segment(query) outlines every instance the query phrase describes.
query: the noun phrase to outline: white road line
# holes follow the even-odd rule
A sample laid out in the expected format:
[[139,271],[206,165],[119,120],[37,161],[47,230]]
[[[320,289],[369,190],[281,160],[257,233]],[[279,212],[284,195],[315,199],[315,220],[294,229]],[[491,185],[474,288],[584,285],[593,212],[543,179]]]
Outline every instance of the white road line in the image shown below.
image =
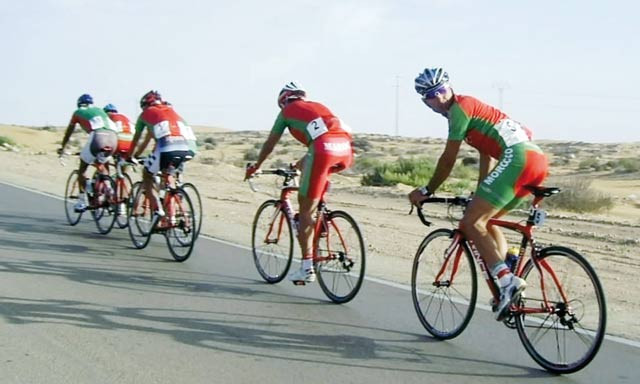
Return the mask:
[[[411,291],[411,287],[407,285],[386,280],[374,277],[369,277],[365,276],[365,280],[410,292]],[[0,181],[0,184],[4,184],[19,189],[25,190],[33,193],[60,200],[64,200],[64,198],[60,196],[30,188],[21,186],[4,181]],[[637,348],[640,348],[640,341],[637,341],[607,334],[604,339]],[[223,244],[249,251],[253,248],[208,235],[202,234],[200,237]],[[492,311],[489,306],[476,303],[476,308],[477,308],[487,311]]]

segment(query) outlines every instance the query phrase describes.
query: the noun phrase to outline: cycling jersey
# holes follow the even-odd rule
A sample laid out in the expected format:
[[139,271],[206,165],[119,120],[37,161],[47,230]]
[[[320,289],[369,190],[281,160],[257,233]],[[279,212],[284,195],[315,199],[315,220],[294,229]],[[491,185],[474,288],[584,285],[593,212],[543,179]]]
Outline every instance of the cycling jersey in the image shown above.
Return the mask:
[[117,153],[128,153],[133,137],[133,128],[131,122],[124,114],[109,112],[107,114],[109,118],[113,121],[115,125],[118,138],[118,144]]
[[532,135],[531,131],[519,123],[511,119],[501,111],[470,96],[455,95],[453,103],[447,114],[449,122],[449,140],[464,140],[470,145],[477,149],[480,153],[488,155],[496,159],[500,158],[504,149],[513,145],[524,142],[530,142]]
[[77,123],[81,126],[85,132],[90,133],[95,130],[100,129],[105,129],[116,130],[115,125],[104,111],[100,108],[92,106],[86,107],[79,107],[73,114],[68,128],[73,128]]
[[342,136],[351,139],[349,128],[340,121],[328,108],[321,104],[316,102],[303,100],[296,100],[287,104],[278,115],[271,131],[275,133],[282,134],[287,127],[295,139],[299,141],[307,147],[317,138],[324,135],[335,136]]
[[469,96],[455,95],[454,101],[447,114],[449,122],[449,140],[463,140],[475,148],[481,153],[498,160],[496,165],[479,185],[476,195],[486,200],[495,208],[509,210],[517,206],[528,193],[524,185],[541,185],[548,173],[548,163],[547,159],[538,146],[531,142],[532,132],[497,109]]
[[162,152],[177,150],[192,150],[194,153],[196,139],[192,129],[186,123],[175,111],[171,106],[161,104],[150,106],[144,110],[138,119],[135,128],[136,132],[140,132],[146,128],[149,129],[157,143],[157,148]]
[[308,148],[300,183],[299,194],[312,199],[320,199],[326,188],[329,174],[350,167],[353,162],[352,138],[348,128],[325,106],[317,102],[302,100],[297,100],[287,104],[278,115],[271,132],[281,134],[288,128],[293,136]]

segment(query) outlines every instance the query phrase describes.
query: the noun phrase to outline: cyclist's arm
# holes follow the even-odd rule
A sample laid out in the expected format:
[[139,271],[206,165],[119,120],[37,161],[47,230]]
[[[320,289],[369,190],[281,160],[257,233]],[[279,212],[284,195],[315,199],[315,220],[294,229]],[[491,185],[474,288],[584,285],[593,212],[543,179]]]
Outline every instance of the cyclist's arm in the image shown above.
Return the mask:
[[448,140],[444,151],[440,157],[433,175],[427,186],[431,193],[435,192],[440,185],[444,182],[449,175],[455,164],[462,141],[460,140]]
[[479,168],[478,187],[480,184],[487,176],[494,163],[493,158],[490,156],[486,154],[480,154],[479,164]]
[[267,139],[264,144],[263,144],[259,154],[258,159],[255,165],[256,168],[259,168],[273,150],[275,146],[278,142],[282,135],[282,133],[272,131]]
[[64,150],[75,128],[77,121],[75,114],[74,114],[71,119],[67,127],[61,146]]
[[143,141],[139,147],[135,154],[135,157],[140,157],[148,145],[152,137],[152,134],[150,130],[148,130],[145,137]]

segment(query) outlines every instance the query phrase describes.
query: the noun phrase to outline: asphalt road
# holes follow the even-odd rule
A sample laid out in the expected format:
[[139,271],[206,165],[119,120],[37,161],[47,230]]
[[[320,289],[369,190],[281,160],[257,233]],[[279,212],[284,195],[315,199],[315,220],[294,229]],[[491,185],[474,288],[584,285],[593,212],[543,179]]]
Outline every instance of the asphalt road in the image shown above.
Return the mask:
[[144,250],[133,249],[126,230],[115,229],[107,236],[98,235],[88,213],[76,227],[67,225],[62,200],[0,184],[0,383],[365,383],[615,383],[640,382],[640,348],[607,340],[595,360],[581,372],[565,376],[550,375],[536,365],[523,348],[515,332],[492,320],[491,314],[479,309],[462,336],[444,343],[430,338],[417,319],[407,290],[367,280],[355,301],[341,306],[330,303],[316,284],[298,288],[287,282],[269,286],[258,277],[248,250],[201,236],[190,260],[181,264],[173,261],[160,235]]

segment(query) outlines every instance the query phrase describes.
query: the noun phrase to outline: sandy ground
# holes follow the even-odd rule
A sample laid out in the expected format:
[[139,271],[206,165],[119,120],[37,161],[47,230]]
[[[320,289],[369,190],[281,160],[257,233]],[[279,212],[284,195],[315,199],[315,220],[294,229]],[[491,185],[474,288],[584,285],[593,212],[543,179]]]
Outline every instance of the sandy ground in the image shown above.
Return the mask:
[[[619,197],[617,205],[608,213],[596,215],[580,215],[555,212],[549,216],[547,223],[536,232],[539,243],[569,246],[585,255],[597,272],[605,289],[608,308],[608,322],[607,333],[640,341],[640,295],[635,294],[632,289],[640,273],[640,256],[637,251],[640,241],[640,209],[635,201],[629,201],[628,196],[640,192],[640,179],[630,180],[597,180],[596,184]],[[351,213],[361,225],[368,250],[367,275],[405,284],[410,282],[413,257],[420,242],[431,229],[423,226],[415,216],[408,216],[409,206],[405,197],[410,188],[405,186],[384,188],[362,187],[357,176],[336,175],[327,201],[331,209],[344,209]],[[214,134],[217,142],[215,148],[203,151],[188,165],[186,179],[197,185],[202,195],[205,218],[202,229],[205,234],[245,245],[250,245],[250,229],[255,211],[263,200],[274,197],[277,193],[274,180],[264,177],[260,179],[261,192],[253,193],[243,181],[243,156],[248,144],[261,140],[263,134],[247,132],[218,132]],[[9,137],[19,144],[19,151],[0,150],[0,180],[62,196],[67,176],[78,160],[73,160],[65,167],[60,165],[55,153],[63,135],[62,131],[39,130],[13,126],[0,126],[0,135]],[[437,208],[433,212],[435,225],[431,228],[452,226],[444,211]],[[303,152],[301,146],[279,146],[284,158],[292,159]],[[479,303],[488,303],[488,292],[481,280]],[[78,134],[78,139],[82,142],[87,139]],[[133,175],[134,179],[141,177],[139,172]]]

